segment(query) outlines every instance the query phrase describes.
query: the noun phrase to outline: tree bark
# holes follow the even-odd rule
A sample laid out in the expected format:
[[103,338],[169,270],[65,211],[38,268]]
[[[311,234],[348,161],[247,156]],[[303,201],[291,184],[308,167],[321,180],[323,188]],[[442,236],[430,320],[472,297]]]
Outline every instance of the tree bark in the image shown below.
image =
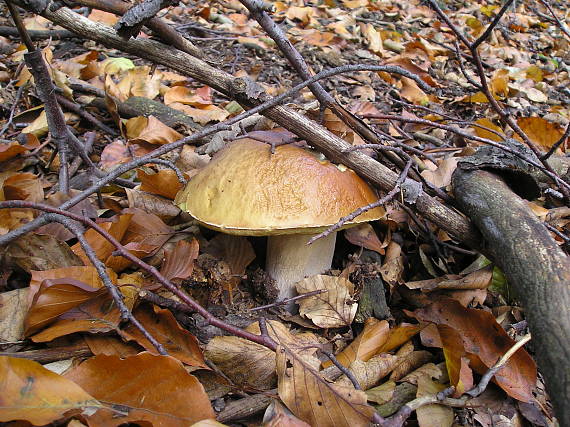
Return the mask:
[[504,181],[495,174],[483,170],[469,171],[458,169],[453,175],[453,186],[457,201],[477,226],[482,234],[485,242],[484,250],[503,271],[525,309],[525,315],[531,331],[537,360],[541,371],[545,378],[548,391],[561,426],[570,426],[570,412],[565,407],[570,398],[570,259],[560,248],[543,224],[534,214],[523,199],[513,193]]

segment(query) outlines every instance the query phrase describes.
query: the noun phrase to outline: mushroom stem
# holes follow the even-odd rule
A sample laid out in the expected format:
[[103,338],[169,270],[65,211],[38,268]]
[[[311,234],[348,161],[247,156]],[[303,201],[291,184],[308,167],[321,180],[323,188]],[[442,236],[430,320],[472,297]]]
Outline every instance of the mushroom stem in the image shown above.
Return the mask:
[[[311,234],[293,234],[269,236],[267,247],[266,272],[276,281],[279,291],[279,300],[296,296],[295,283],[309,276],[320,274],[331,268],[336,239],[336,233],[331,233],[307,246],[307,242],[315,235]],[[292,311],[293,303],[287,306],[288,311]]]

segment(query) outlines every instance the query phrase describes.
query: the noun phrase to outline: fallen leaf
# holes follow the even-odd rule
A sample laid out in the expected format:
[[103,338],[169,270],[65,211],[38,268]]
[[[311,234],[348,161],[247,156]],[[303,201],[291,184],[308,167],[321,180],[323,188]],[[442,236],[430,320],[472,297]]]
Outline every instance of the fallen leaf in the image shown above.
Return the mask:
[[[462,372],[458,365],[464,353],[471,363],[471,367],[480,374],[484,374],[488,368],[492,367],[515,343],[495,320],[491,314],[486,311],[466,308],[453,299],[442,298],[427,307],[416,311],[410,314],[419,320],[436,324],[442,340],[446,361],[455,360],[454,372]],[[512,397],[522,401],[530,401],[533,397],[532,392],[536,383],[536,364],[523,347],[512,356],[506,364],[494,377],[498,385]],[[450,372],[450,378],[454,378]]]
[[393,286],[402,282],[402,277],[404,266],[403,261],[403,257],[401,253],[401,246],[393,240],[392,240],[387,247],[383,265],[381,267],[380,272],[384,281]]
[[80,411],[86,410],[91,411],[102,406],[97,400],[73,382],[44,368],[37,362],[25,359],[0,356],[0,392],[2,404],[0,410],[0,421],[4,422],[20,420],[27,421],[34,425],[45,425],[58,420],[67,412],[74,409]]
[[182,135],[173,129],[163,123],[152,115],[148,117],[141,116],[132,118],[126,121],[127,136],[130,143],[146,142],[152,144],[157,144],[161,145],[176,141],[182,138]]
[[[448,406],[437,404],[428,404],[420,407],[416,409],[419,427],[450,427],[453,425],[454,417],[453,409]],[[430,396],[435,395],[445,389],[445,385],[437,383],[427,376],[423,376],[418,379],[417,386],[417,397]]]
[[352,323],[358,307],[357,303],[352,298],[354,291],[354,287],[352,283],[346,279],[338,277],[321,275],[317,275],[302,280],[296,283],[296,289],[300,295],[317,290],[327,290],[325,292],[295,301],[299,306],[300,315],[308,318],[316,325],[323,328],[338,327],[348,326]]
[[[134,312],[134,316],[150,334],[156,340],[163,345],[169,355],[190,366],[208,369],[198,342],[195,336],[179,325],[174,316],[169,310],[156,307],[152,309],[147,305],[139,305]],[[134,340],[152,354],[158,355],[156,348],[143,336],[141,331],[130,323],[128,326],[119,330],[119,334],[126,340]]]
[[190,242],[183,240],[177,242],[173,250],[165,253],[165,260],[161,268],[161,274],[169,280],[186,279],[190,277],[193,271],[194,263],[198,256],[199,246],[197,239],[192,239]]
[[490,265],[466,275],[447,275],[431,279],[417,281],[407,282],[404,284],[411,289],[420,289],[427,292],[439,289],[454,289],[458,290],[475,289],[485,289],[491,284],[493,276],[493,266]]
[[148,173],[140,167],[137,171],[137,178],[141,183],[140,190],[146,192],[159,195],[174,200],[175,197],[178,191],[182,189],[183,185],[178,178],[175,172],[171,169],[161,169],[155,173]]
[[188,425],[201,420],[216,418],[203,387],[197,379],[186,371],[181,363],[172,357],[152,355],[148,353],[142,353],[135,356],[130,356],[122,359],[117,356],[98,355],[89,359],[67,372],[63,377],[74,382],[97,398],[104,400],[112,409],[101,409],[94,414],[86,417],[90,426],[100,427],[130,423],[149,423],[166,427]]
[[61,315],[89,300],[107,293],[106,288],[94,288],[80,281],[68,278],[61,279],[47,279],[42,281],[40,286],[34,297],[25,319],[25,335],[29,336],[53,322]]
[[550,122],[540,117],[522,117],[517,119],[517,123],[533,143],[538,145],[543,148],[548,149],[564,135],[564,129],[558,124]]
[[421,176],[429,182],[435,186],[441,188],[446,187],[451,184],[451,177],[457,166],[458,158],[453,157],[449,157],[442,160],[435,171],[432,171],[427,169],[421,172]]
[[347,229],[344,232],[345,238],[351,243],[357,246],[361,246],[367,249],[375,251],[382,255],[385,253],[384,248],[388,244],[381,242],[373,228],[369,223],[363,223]]
[[279,346],[276,353],[279,397],[296,416],[315,427],[324,427],[328,426],[341,427],[345,426],[350,427],[366,426],[370,424],[374,409],[367,404],[366,394],[362,391],[347,387],[336,386],[325,381],[318,372],[291,351],[285,347]]
[[[263,346],[241,338],[230,336],[218,337],[213,338],[208,344],[205,351],[205,356],[216,364],[234,383],[263,390],[268,390],[274,387],[277,380],[275,371],[276,367],[275,353]],[[316,351],[317,338],[311,333],[297,334],[292,334],[286,326],[276,321],[268,321],[267,326],[270,337],[279,343],[286,345],[296,350],[299,356],[303,358],[314,367],[318,368],[320,362],[313,356]],[[260,336],[259,322],[254,322],[246,329],[250,332]]]
[[[398,364],[398,358],[395,356],[387,353],[383,353],[372,357],[372,358],[365,362],[357,359],[350,365],[349,369],[360,386],[362,390],[368,390],[375,386],[378,382],[392,371]],[[334,382],[335,384],[347,387],[353,386],[351,380],[344,375]]]
[[11,343],[19,341],[24,338],[24,321],[28,305],[27,301],[29,288],[22,288],[0,293],[0,319],[3,319],[0,323],[0,341],[6,343]]

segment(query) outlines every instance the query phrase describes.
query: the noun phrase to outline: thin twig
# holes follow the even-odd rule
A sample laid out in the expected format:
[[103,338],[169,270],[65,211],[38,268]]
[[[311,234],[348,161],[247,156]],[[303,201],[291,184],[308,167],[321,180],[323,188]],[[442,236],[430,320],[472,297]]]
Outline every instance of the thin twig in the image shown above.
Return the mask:
[[382,198],[370,204],[357,209],[350,214],[342,218],[335,224],[331,226],[326,230],[310,239],[307,243],[308,246],[321,238],[325,237],[343,227],[347,222],[351,221],[363,213],[375,208],[383,205],[392,199],[397,194],[400,189],[401,184],[405,181],[409,170],[413,162],[409,160],[400,175],[393,189]]
[[566,36],[570,39],[570,30],[558,17],[550,5],[546,0],[539,0],[548,10],[552,16],[553,19]]
[[566,128],[564,133],[557,142],[554,143],[547,153],[542,156],[540,160],[546,161],[570,136],[570,123],[569,121]]
[[[240,337],[264,346],[274,351],[276,350],[277,346],[276,342],[269,337],[263,337],[249,332],[227,323],[215,317],[197,302],[162,275],[156,268],[146,263],[135,256],[130,252],[113,236],[92,220],[83,216],[51,206],[26,201],[14,200],[9,201],[0,202],[0,209],[15,208],[26,208],[35,209],[54,214],[56,218],[48,217],[48,222],[56,220],[60,216],[68,217],[85,225],[91,228],[99,234],[115,247],[117,254],[125,258],[154,277],[159,283],[179,298],[184,304],[193,309],[204,318],[207,323],[226,331],[235,336]],[[106,274],[105,267],[95,256],[94,263],[102,269],[100,274]]]
[[[101,177],[93,184],[82,192],[71,198],[60,206],[61,210],[66,210],[78,203],[127,172],[144,164],[185,144],[195,141],[222,130],[227,130],[232,125],[250,116],[278,105],[314,81],[348,72],[369,70],[400,74],[413,79],[421,86],[428,87],[418,76],[396,66],[385,66],[358,64],[356,65],[348,65],[320,72],[308,80],[299,84],[278,96],[260,104],[229,119],[196,132],[189,136],[177,141],[163,145],[150,153],[119,166]],[[46,219],[41,216],[25,224],[18,228],[0,236],[0,246],[7,244],[11,241],[46,224]]]
[[285,300],[278,301],[274,303],[256,307],[249,309],[250,313],[251,312],[262,310],[275,307],[282,305],[288,304],[288,303],[306,298],[323,293],[327,292],[329,291],[325,289],[321,289],[301,294],[294,297],[283,299]]
[[160,354],[164,355],[168,354],[162,345],[157,341],[154,338],[132,314],[124,302],[122,294],[112,282],[106,270],[105,266],[98,258],[94,250],[84,236],[84,230],[75,222],[70,220],[65,216],[55,213],[46,214],[52,222],[58,222],[74,234],[86,255],[89,259],[95,268],[104,285],[117,305],[122,320],[132,323],[157,350]]
[[517,342],[498,360],[496,364],[487,371],[482,377],[480,381],[477,386],[470,390],[465,393],[467,395],[471,397],[476,397],[480,395],[487,387],[490,381],[493,377],[524,344],[531,340],[531,334],[528,334],[523,337]]
[[336,357],[330,352],[320,349],[321,352],[330,359],[331,362],[350,380],[356,390],[360,390],[362,389],[358,381],[351,370],[340,363]]

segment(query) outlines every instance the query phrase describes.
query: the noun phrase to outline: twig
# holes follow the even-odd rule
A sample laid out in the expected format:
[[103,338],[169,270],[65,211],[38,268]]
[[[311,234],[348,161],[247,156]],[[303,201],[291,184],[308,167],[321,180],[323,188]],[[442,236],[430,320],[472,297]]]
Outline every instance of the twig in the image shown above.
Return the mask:
[[[113,283],[107,273],[105,265],[98,259],[94,250],[83,235],[84,230],[78,226],[78,224],[70,220],[64,216],[54,212],[46,214],[52,222],[58,222],[74,234],[86,255],[89,259],[95,268],[104,285],[117,305],[122,320],[131,322],[157,350],[160,354],[164,355],[168,354],[161,344],[156,341],[152,336],[132,314],[125,304],[121,293]],[[11,202],[2,202],[6,204]]]
[[75,113],[99,128],[108,135],[113,136],[117,136],[118,132],[103,123],[91,114],[85,110],[85,108],[73,102],[61,95],[56,95],[57,100],[60,105],[66,109]]
[[557,142],[554,143],[547,153],[542,156],[540,160],[546,161],[570,136],[570,123],[568,123],[564,133]]
[[[264,346],[274,351],[276,350],[277,346],[276,342],[269,337],[265,337],[254,334],[227,323],[217,318],[210,313],[192,298],[167,279],[154,267],[141,260],[132,254],[117,240],[105,230],[92,220],[83,216],[51,206],[24,201],[16,200],[10,200],[12,201],[0,202],[0,209],[13,208],[26,208],[35,209],[54,214],[54,217],[48,216],[48,221],[53,221],[58,220],[60,216],[68,217],[90,227],[104,238],[116,248],[117,254],[125,258],[154,277],[159,283],[179,298],[182,302],[202,316],[207,323],[226,331],[235,336],[240,337]],[[97,268],[97,264],[102,269],[100,274],[106,274],[105,266],[96,258],[92,261]],[[116,288],[112,287],[117,293]]]
[[552,17],[558,26],[569,39],[570,39],[570,30],[558,17],[550,5],[546,0],[539,0],[548,10],[551,13]]
[[[97,134],[93,131],[85,132],[84,139],[85,141],[84,146],[85,153],[89,155],[92,149]],[[77,156],[70,165],[69,169],[69,173],[70,179],[73,177],[81,165],[82,161],[81,157]]]
[[480,44],[486,40],[490,35],[493,30],[498,24],[500,20],[505,13],[513,2],[515,0],[507,0],[500,10],[495,16],[492,22],[488,26],[481,36],[473,42],[470,46],[470,50],[474,50],[478,48]]
[[250,312],[258,311],[261,310],[275,307],[287,304],[291,302],[306,298],[323,293],[327,292],[329,291],[325,289],[321,289],[301,294],[294,297],[283,299],[285,300],[278,301],[274,303],[256,307],[249,309]]
[[563,180],[554,172],[550,172],[550,164],[548,168],[542,164],[538,163],[522,154],[507,147],[505,145],[489,139],[471,135],[455,127],[434,122],[425,119],[411,118],[385,114],[368,114],[367,117],[371,117],[388,120],[396,120],[411,123],[423,124],[427,126],[432,126],[452,132],[465,138],[484,143],[509,153],[519,158],[540,170],[559,186],[568,190],[570,190],[570,185]]
[[347,222],[351,221],[363,213],[382,205],[383,205],[392,199],[398,192],[402,183],[403,183],[413,162],[409,160],[400,175],[393,189],[382,198],[368,205],[359,208],[350,214],[342,218],[336,223],[323,232],[311,238],[307,243],[308,246],[321,238],[325,237],[344,226]]
[[[72,32],[67,30],[28,30],[27,31],[29,35],[32,40],[37,40],[50,39],[57,40],[69,38],[78,38],[79,36]],[[7,26],[0,26],[0,36],[9,36],[7,37],[19,36],[18,30],[15,28]]]
[[165,298],[150,291],[145,289],[141,289],[138,294],[139,297],[156,305],[170,309],[171,311],[184,313],[189,314],[195,313],[195,310],[193,310],[186,305],[178,302],[169,298]]
[[356,390],[360,390],[362,389],[358,381],[351,370],[340,363],[336,357],[330,352],[320,349],[321,352],[328,357],[333,364],[350,380]]
[[[356,65],[348,65],[320,72],[308,80],[299,84],[280,95],[260,104],[229,119],[196,132],[186,138],[163,145],[150,153],[119,166],[98,179],[95,183],[60,206],[62,210],[68,209],[86,198],[130,170],[143,165],[153,159],[169,152],[185,144],[195,141],[222,130],[227,130],[232,125],[250,116],[276,106],[314,81],[348,72],[369,70],[400,74],[413,79],[420,85],[427,86],[419,77],[397,66],[384,66],[360,64]],[[44,218],[40,216],[16,229],[0,236],[0,246],[4,245],[17,238],[42,226],[47,224]]]
[[472,389],[466,392],[465,394],[471,397],[476,397],[480,395],[487,387],[489,383],[492,378],[508,361],[524,344],[531,340],[531,334],[527,334],[517,342],[498,360],[496,364],[487,371],[482,377],[478,385]]
[[184,185],[188,182],[187,181],[184,176],[183,172],[172,162],[164,159],[152,159],[147,162],[148,163],[152,163],[162,165],[174,171],[180,183]]
[[567,245],[570,241],[570,237],[567,236],[558,230],[557,228],[550,224],[546,223],[545,224],[546,228],[548,229],[562,239]]
[[[246,7],[253,17],[273,40],[300,77],[304,80],[309,80],[312,76],[304,59],[291,43],[281,29],[271,18],[266,12],[262,0],[239,0]],[[308,86],[311,91],[319,102],[322,111],[331,104],[336,103],[332,97],[317,81]]]
[[5,133],[12,124],[15,113],[15,111],[19,103],[24,91],[28,86],[26,83],[18,88],[15,98],[11,107],[9,116],[6,122],[0,131],[0,137]]
[[[458,27],[454,25],[435,0],[426,0],[431,7],[450,28],[459,40],[467,46],[471,53],[474,65],[480,80],[481,91],[486,97],[493,110],[498,114],[501,121],[506,125],[510,126],[513,131],[520,136],[522,140],[533,152],[537,158],[541,159],[542,154],[539,148],[535,145],[512,117],[498,103],[490,89],[479,52],[478,47],[497,25],[500,19],[514,0],[507,0],[502,8],[495,18],[487,28],[481,37],[474,42],[470,42]],[[558,176],[549,163],[545,160],[541,160],[544,166],[560,189],[564,196],[566,203],[570,203],[570,189],[566,186],[562,184],[563,180]]]

